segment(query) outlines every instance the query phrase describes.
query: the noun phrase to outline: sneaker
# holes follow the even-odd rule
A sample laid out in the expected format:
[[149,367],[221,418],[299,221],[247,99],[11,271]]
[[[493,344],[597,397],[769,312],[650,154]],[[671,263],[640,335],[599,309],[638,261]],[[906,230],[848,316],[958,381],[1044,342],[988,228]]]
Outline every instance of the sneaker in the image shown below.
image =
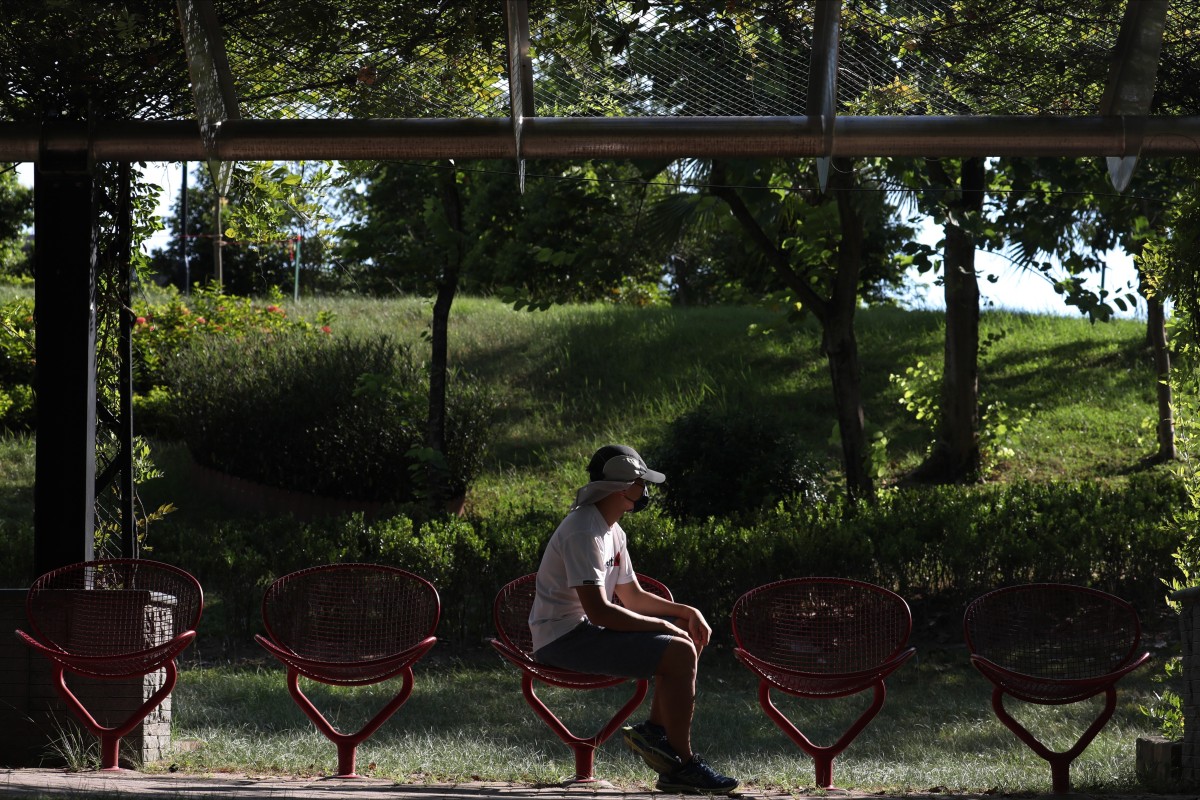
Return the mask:
[[728,794],[740,786],[737,779],[719,774],[708,765],[700,756],[693,754],[688,762],[680,764],[674,771],[661,774],[656,784],[658,790],[667,792],[721,794]]
[[635,725],[622,728],[624,742],[629,749],[640,756],[650,768],[660,773],[671,773],[682,766],[682,761],[667,741],[665,729],[654,723],[648,721]]

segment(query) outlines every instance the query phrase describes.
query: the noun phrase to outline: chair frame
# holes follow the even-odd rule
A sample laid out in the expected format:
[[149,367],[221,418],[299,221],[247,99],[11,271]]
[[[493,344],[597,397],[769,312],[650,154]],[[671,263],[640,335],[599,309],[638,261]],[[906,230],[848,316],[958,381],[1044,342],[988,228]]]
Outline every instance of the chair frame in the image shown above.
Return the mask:
[[[536,715],[572,750],[575,760],[575,774],[569,783],[589,783],[598,781],[594,774],[594,751],[612,736],[645,699],[649,689],[649,680],[588,674],[541,664],[533,659],[527,622],[537,573],[530,573],[507,583],[498,593],[493,605],[493,620],[498,637],[488,640],[499,654],[521,671],[523,696]],[[616,686],[628,680],[634,680],[632,696],[591,736],[581,736],[574,733],[554,714],[536,693],[536,682],[563,688],[589,690]],[[670,590],[658,580],[637,573],[638,581],[642,588],[669,600],[674,600]],[[524,592],[528,600],[519,606],[510,606],[508,600],[519,591]],[[516,617],[522,611],[526,621],[523,629],[516,625]],[[505,616],[510,616],[510,624],[505,623]]]
[[[336,745],[338,766],[335,777],[351,779],[360,777],[356,771],[357,747],[371,736],[405,704],[412,693],[414,681],[413,665],[429,651],[436,642],[434,634],[440,618],[440,599],[433,583],[411,572],[393,566],[359,563],[323,565],[301,569],[278,578],[268,589],[263,598],[262,613],[267,635],[255,634],[255,640],[287,668],[287,688],[295,703],[324,736]],[[272,624],[271,602],[288,584],[327,572],[371,572],[392,574],[410,581],[432,597],[433,608],[423,638],[398,653],[363,661],[333,661],[306,657],[297,652],[298,643],[281,636]],[[322,684],[333,686],[355,686],[376,684],[399,676],[401,685],[394,697],[356,732],[344,733],[335,728],[301,689],[298,681],[301,676]]]
[[[886,697],[885,679],[915,654],[915,647],[907,646],[911,628],[911,612],[906,601],[894,592],[872,584],[847,578],[799,577],[768,583],[746,592],[736,601],[731,616],[735,644],[734,655],[749,669],[759,677],[758,700],[763,711],[790,740],[813,759],[816,786],[825,789],[833,788],[833,762],[867,726],[883,707]],[[764,596],[797,587],[814,587],[827,586],[875,594],[894,606],[899,615],[895,645],[886,656],[867,668],[840,672],[800,670],[754,653],[745,630],[746,623],[740,622],[750,605]],[[851,696],[872,689],[872,702],[832,745],[824,746],[815,744],[776,706],[771,697],[771,689],[805,699],[832,699]]]
[[[196,578],[181,568],[160,562],[141,559],[96,559],[63,566],[44,574],[35,580],[26,597],[26,614],[35,635],[17,629],[16,634],[21,640],[50,661],[54,690],[86,728],[100,739],[100,770],[109,772],[124,771],[119,765],[120,740],[134,730],[171,694],[177,682],[178,671],[175,659],[197,636],[196,628],[203,611],[203,590]],[[142,650],[86,654],[74,653],[62,646],[55,635],[47,632],[44,619],[39,612],[40,598],[45,592],[70,591],[73,599],[100,599],[92,594],[119,591],[86,585],[101,575],[126,575],[141,568],[174,576],[180,586],[194,591],[185,610],[187,620],[172,627],[185,629],[167,641]],[[96,679],[113,681],[146,676],[160,669],[164,670],[164,683],[121,723],[107,726],[100,723],[67,684],[65,672]],[[80,573],[84,585],[77,587],[60,586],[60,581],[69,580],[72,573]],[[74,602],[68,607],[73,610],[82,606]],[[144,588],[133,591],[153,591]]]
[[[1050,763],[1053,792],[1062,794],[1071,792],[1070,767],[1073,761],[1085,750],[1113,716],[1116,705],[1116,682],[1144,664],[1150,657],[1149,652],[1137,653],[1141,636],[1140,620],[1134,607],[1123,599],[1097,589],[1061,583],[1035,583],[1015,585],[994,590],[978,597],[969,604],[964,614],[964,635],[973,665],[992,685],[991,706],[999,721],[1040,757]],[[1130,644],[1113,669],[1105,673],[1064,678],[1033,675],[1017,671],[998,663],[979,651],[973,631],[979,615],[986,604],[1017,592],[1060,592],[1074,594],[1106,604],[1124,616],[1129,624]],[[1075,745],[1064,751],[1053,751],[1010,714],[1003,703],[1006,694],[1023,701],[1041,705],[1068,705],[1104,694],[1104,706],[1095,719],[1080,735]]]

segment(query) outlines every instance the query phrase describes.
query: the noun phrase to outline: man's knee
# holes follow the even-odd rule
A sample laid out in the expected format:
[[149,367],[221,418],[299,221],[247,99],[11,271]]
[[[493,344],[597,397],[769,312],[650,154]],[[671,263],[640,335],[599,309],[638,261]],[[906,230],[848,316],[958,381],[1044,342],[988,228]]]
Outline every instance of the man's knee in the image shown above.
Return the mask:
[[696,648],[690,640],[674,636],[664,651],[659,663],[658,674],[665,677],[694,678],[698,659]]

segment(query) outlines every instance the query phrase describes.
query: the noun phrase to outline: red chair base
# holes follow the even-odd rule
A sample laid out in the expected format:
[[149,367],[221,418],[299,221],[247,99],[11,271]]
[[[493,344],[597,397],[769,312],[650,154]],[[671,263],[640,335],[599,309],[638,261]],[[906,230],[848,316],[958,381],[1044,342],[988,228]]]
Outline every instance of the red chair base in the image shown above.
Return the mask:
[[834,744],[827,746],[816,745],[803,733],[775,706],[770,697],[771,684],[765,680],[760,680],[758,696],[760,705],[769,718],[802,750],[813,759],[816,786],[822,789],[836,788],[833,784],[833,762],[835,757],[845,750],[879,712],[884,704],[886,697],[886,688],[882,681],[873,685],[873,699],[871,704],[842,735]]
[[581,737],[571,732],[561,720],[552,712],[536,694],[533,677],[529,672],[522,672],[522,691],[527,702],[537,715],[560,739],[572,749],[575,759],[574,783],[588,783],[597,781],[594,775],[594,759],[595,749],[605,742],[621,726],[643,701],[648,692],[648,680],[636,680],[633,695],[600,730],[590,737]]
[[109,772],[124,771],[119,765],[119,748],[121,739],[132,731],[156,708],[163,702],[173,689],[177,681],[177,668],[173,660],[164,664],[166,673],[164,684],[119,726],[102,726],[85,707],[67,685],[65,679],[65,667],[57,662],[52,666],[55,690],[86,728],[99,738],[101,751],[100,770]]
[[1063,752],[1053,751],[1036,738],[1029,730],[1009,714],[1003,703],[1004,690],[994,687],[992,695],[992,708],[998,719],[1036,754],[1050,764],[1052,777],[1052,788],[1055,793],[1062,794],[1071,792],[1070,769],[1071,764],[1090,744],[1114,714],[1116,702],[1116,689],[1112,685],[1104,689],[1105,705],[1099,715],[1081,735],[1074,746]]
[[414,676],[411,666],[406,666],[397,675],[402,681],[401,688],[394,698],[358,731],[354,733],[342,733],[333,726],[302,691],[299,685],[300,671],[289,666],[287,676],[288,689],[294,701],[320,732],[336,746],[338,763],[337,772],[333,777],[350,779],[362,777],[356,773],[356,747],[372,735],[405,704],[413,689]]

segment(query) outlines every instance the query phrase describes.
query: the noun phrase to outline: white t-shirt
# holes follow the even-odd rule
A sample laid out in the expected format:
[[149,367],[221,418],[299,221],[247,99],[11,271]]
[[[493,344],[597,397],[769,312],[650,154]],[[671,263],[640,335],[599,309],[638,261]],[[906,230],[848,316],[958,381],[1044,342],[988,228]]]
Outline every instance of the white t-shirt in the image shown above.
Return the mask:
[[566,516],[555,531],[544,552],[536,578],[536,594],[531,610],[529,621],[534,652],[575,628],[586,617],[575,587],[587,585],[603,585],[606,598],[612,600],[616,585],[634,581],[634,573],[627,550],[625,533],[619,524],[608,525],[593,504],[578,506]]

